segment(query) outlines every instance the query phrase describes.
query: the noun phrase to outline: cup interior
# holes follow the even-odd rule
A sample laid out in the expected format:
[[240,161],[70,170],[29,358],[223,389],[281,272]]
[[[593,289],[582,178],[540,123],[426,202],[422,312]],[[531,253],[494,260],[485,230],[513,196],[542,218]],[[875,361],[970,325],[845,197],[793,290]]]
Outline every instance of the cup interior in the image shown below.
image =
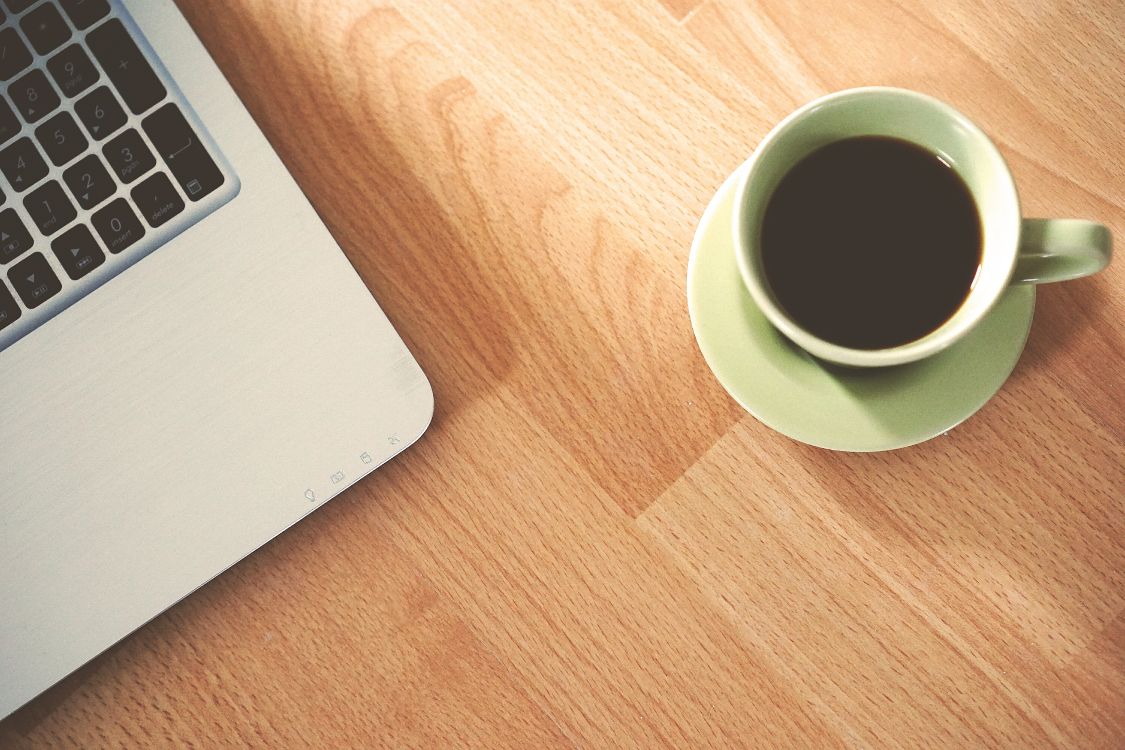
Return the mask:
[[[739,184],[733,228],[740,269],[750,293],[769,319],[793,341],[818,357],[844,364],[859,366],[893,365],[920,359],[951,345],[985,316],[1010,282],[1018,251],[1020,216],[1017,193],[1008,167],[990,139],[966,117],[941,101],[915,92],[885,87],[847,90],[809,103],[785,119],[764,139],[747,165]],[[761,258],[761,228],[769,199],[785,174],[804,157],[832,142],[864,135],[893,137],[912,142],[937,155],[954,169],[970,190],[980,217],[982,229],[982,265],[964,303],[942,326],[917,340],[890,349],[870,350],[850,349],[825,341],[807,332],[786,315],[766,283]]]

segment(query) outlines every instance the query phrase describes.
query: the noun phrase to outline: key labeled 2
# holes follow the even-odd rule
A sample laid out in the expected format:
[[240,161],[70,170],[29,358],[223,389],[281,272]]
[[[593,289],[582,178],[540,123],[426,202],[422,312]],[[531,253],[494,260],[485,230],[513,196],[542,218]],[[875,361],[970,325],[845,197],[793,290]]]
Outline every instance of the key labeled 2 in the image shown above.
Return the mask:
[[91,209],[110,197],[116,191],[116,183],[98,157],[93,154],[89,154],[64,172],[64,180],[80,206],[84,209]]

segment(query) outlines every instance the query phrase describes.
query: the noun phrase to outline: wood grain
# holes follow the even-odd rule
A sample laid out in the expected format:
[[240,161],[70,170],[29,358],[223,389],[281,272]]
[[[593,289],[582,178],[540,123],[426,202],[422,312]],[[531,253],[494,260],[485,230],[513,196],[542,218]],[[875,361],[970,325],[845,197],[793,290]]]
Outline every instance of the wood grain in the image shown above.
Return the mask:
[[1094,278],[1042,289],[1028,349],[1010,383],[977,415],[945,437],[901,452],[863,456],[827,453],[782,439],[741,411],[713,380],[694,344],[683,295],[686,260],[696,221],[716,187],[775,122],[806,99],[843,87],[881,82],[941,96],[981,123],[1010,160],[1027,214],[1093,217],[1125,232],[1125,28],[1116,2],[820,2],[816,0],[527,0],[230,0],[219,13],[205,0],[179,3],[431,377],[439,406],[433,429],[419,445],[0,725],[0,745],[18,747],[200,746],[539,747],[1123,747],[1125,737],[1125,263]]

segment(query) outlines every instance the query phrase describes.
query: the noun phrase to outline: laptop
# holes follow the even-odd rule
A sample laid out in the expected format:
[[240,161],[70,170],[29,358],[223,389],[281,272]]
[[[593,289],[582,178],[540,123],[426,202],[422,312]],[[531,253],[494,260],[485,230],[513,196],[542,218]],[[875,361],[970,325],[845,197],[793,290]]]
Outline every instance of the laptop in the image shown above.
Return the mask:
[[430,422],[434,398],[423,372],[171,0],[1,0],[0,5],[0,451],[0,718],[8,714],[314,510],[418,439]]

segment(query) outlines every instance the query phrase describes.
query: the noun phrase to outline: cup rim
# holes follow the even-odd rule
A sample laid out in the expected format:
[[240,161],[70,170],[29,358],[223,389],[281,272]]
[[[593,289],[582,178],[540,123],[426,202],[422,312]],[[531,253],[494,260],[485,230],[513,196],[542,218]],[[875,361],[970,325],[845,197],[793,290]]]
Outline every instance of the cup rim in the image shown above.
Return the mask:
[[[797,324],[775,302],[754,267],[743,217],[747,206],[748,192],[762,157],[776,141],[815,110],[838,100],[888,95],[912,100],[933,108],[952,120],[990,152],[998,168],[996,176],[1002,189],[1011,193],[1014,205],[1014,220],[1019,223],[1021,215],[1018,193],[1008,165],[991,139],[964,114],[937,98],[911,90],[884,86],[870,86],[841,90],[814,99],[792,112],[771,129],[740,168],[735,188],[732,232],[737,263],[743,282],[754,301],[774,326],[802,348],[819,358],[840,364],[862,367],[892,366],[919,360],[940,352],[964,336],[991,311],[1011,281],[1017,258],[1017,247],[1011,248],[1010,261],[1003,284],[990,300],[971,317],[956,322],[952,319],[924,337],[895,347],[871,350],[850,348],[821,339]],[[929,144],[912,141],[929,152],[935,150]],[[982,223],[988,221],[982,212]]]

